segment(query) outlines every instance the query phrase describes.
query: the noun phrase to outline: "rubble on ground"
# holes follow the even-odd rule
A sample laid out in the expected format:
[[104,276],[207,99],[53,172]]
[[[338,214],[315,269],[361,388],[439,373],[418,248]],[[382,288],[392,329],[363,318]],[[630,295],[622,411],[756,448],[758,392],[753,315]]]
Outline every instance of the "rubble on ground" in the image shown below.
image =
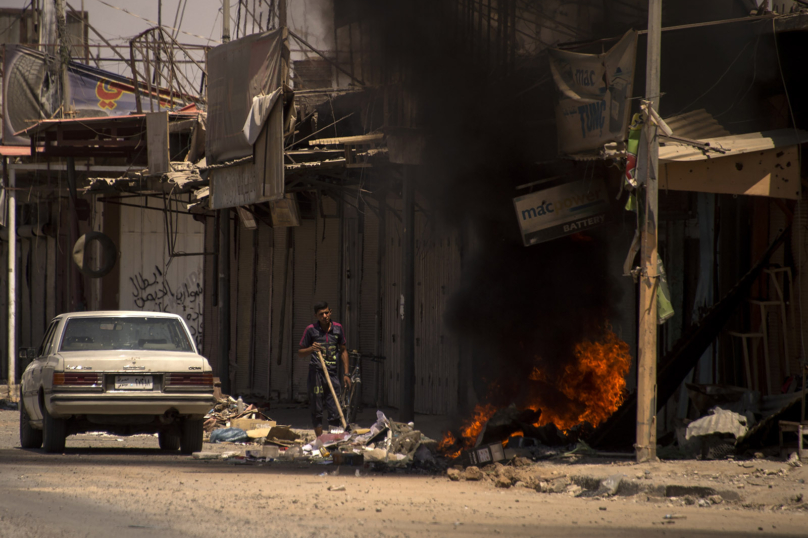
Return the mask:
[[[214,426],[210,433],[209,442],[243,444],[246,449],[228,453],[214,452],[199,452],[194,454],[194,458],[202,460],[225,459],[244,464],[289,461],[312,463],[332,463],[336,465],[397,469],[412,468],[443,471],[446,466],[433,454],[438,444],[415,428],[413,423],[406,424],[390,420],[381,411],[377,411],[377,421],[368,428],[362,428],[354,424],[346,431],[338,433],[324,433],[316,438],[306,430],[294,430],[287,426],[277,425],[257,409],[250,406],[240,413],[234,409],[234,399],[225,396],[206,417],[206,424]],[[242,423],[238,420],[255,421]],[[253,413],[261,418],[252,418]],[[256,429],[262,425],[272,425]]]
[[223,395],[217,402],[213,409],[210,410],[204,418],[204,422],[203,427],[204,431],[209,433],[217,429],[226,428],[230,427],[233,421],[239,419],[245,419],[269,421],[269,418],[259,409],[251,404],[240,410],[238,401],[227,395]]

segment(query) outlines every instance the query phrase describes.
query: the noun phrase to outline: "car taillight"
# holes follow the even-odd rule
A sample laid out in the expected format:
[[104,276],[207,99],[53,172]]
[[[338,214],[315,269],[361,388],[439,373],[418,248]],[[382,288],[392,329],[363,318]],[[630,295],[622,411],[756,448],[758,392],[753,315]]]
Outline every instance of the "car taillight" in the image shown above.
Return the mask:
[[53,373],[53,386],[101,386],[101,374],[95,373],[73,372],[67,372],[63,373]]
[[212,387],[214,383],[213,373],[204,373],[184,374],[170,373],[166,375],[165,382],[166,387],[187,386],[201,386]]

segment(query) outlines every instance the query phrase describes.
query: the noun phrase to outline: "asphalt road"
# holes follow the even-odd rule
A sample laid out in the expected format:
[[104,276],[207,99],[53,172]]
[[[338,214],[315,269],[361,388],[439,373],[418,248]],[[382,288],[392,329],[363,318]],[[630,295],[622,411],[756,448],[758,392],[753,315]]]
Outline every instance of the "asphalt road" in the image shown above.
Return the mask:
[[[21,450],[17,436],[17,412],[0,410],[0,538],[33,537],[205,537],[228,538],[263,536],[292,537],[325,536],[400,536],[588,536],[626,538],[652,536],[806,536],[808,513],[770,508],[747,509],[730,503],[701,509],[695,506],[672,507],[664,501],[650,501],[642,496],[601,499],[575,498],[560,494],[543,494],[527,488],[495,489],[490,482],[451,482],[444,476],[368,473],[349,468],[322,465],[269,463],[259,466],[236,465],[220,461],[200,461],[158,450],[156,437],[119,438],[87,435],[70,437],[64,454],[48,455],[39,450]],[[676,513],[682,519],[664,520],[666,513]],[[344,486],[344,491],[329,491],[329,486]]]

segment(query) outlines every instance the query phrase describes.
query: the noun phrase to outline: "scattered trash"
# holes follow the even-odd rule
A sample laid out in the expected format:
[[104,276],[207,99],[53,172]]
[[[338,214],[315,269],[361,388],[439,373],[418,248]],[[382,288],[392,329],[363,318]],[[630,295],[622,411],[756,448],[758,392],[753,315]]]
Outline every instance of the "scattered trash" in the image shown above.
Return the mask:
[[346,489],[344,485],[339,485],[341,486],[330,486],[326,489],[328,489],[328,491],[337,492],[346,491]]
[[595,495],[612,496],[617,494],[622,479],[627,476],[623,474],[615,474],[601,481],[600,486]]
[[220,458],[220,454],[216,452],[195,452],[191,455],[193,459],[204,460],[212,460]]
[[364,464],[364,455],[351,452],[332,452],[333,463],[337,465],[360,466]]
[[293,446],[298,439],[300,439],[300,435],[292,431],[289,427],[283,426],[274,426],[265,433],[265,443],[275,444],[281,446]]
[[686,519],[686,516],[677,514],[667,514],[662,518],[667,520],[682,519]]
[[479,447],[463,452],[461,456],[461,459],[465,465],[472,466],[482,465],[504,460],[505,458],[504,450],[502,444],[498,442],[485,446]]
[[215,430],[210,434],[210,443],[227,442],[242,442],[249,439],[246,432],[239,428],[224,428]]
[[255,429],[251,427],[246,428],[232,424],[233,421],[240,419],[250,419],[256,422],[272,421],[262,412],[252,404],[240,410],[239,409],[238,401],[229,396],[223,395],[217,402],[213,409],[208,412],[204,419],[203,427],[205,432],[211,432],[217,429],[226,428],[232,426],[244,429]]

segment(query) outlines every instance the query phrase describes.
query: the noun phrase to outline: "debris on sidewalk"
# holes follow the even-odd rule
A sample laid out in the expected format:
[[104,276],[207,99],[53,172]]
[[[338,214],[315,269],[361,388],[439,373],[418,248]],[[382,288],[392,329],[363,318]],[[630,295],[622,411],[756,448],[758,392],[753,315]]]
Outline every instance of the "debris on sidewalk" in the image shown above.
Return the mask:
[[[231,398],[223,397],[218,406],[209,413],[207,419],[214,427],[209,438],[211,443],[246,443],[248,447],[263,444],[263,449],[246,448],[230,457],[234,463],[254,463],[258,464],[275,461],[289,461],[330,464],[359,467],[398,468],[410,467],[424,469],[443,470],[446,465],[437,459],[434,453],[437,443],[416,430],[413,423],[406,424],[389,420],[382,411],[377,411],[376,422],[369,428],[361,428],[354,424],[350,431],[339,433],[325,433],[314,439],[304,437],[304,432],[296,431],[287,426],[280,426],[266,417],[252,418],[233,414],[236,402]],[[261,413],[250,406],[242,414]],[[262,427],[268,423],[274,424],[267,429]],[[246,430],[235,426],[242,426],[253,429]]]
[[243,442],[249,440],[248,433],[239,428],[223,428],[214,430],[210,435],[210,443],[229,442]]
[[682,437],[680,428],[678,441],[680,449],[684,455],[692,458],[699,457],[706,459],[722,459],[735,451],[736,441],[744,436],[748,430],[748,420],[746,416],[736,412],[716,407],[710,410],[710,414],[688,424]]
[[[265,429],[268,429],[276,424],[260,410],[251,404],[239,412],[238,401],[227,395],[223,395],[217,402],[213,409],[210,410],[204,418],[203,429],[207,432],[211,432],[217,429],[231,427],[235,427],[246,430],[251,429],[259,429],[252,427],[254,424],[270,422],[273,423]],[[240,419],[248,419],[253,422],[242,422],[241,425],[232,423]]]

